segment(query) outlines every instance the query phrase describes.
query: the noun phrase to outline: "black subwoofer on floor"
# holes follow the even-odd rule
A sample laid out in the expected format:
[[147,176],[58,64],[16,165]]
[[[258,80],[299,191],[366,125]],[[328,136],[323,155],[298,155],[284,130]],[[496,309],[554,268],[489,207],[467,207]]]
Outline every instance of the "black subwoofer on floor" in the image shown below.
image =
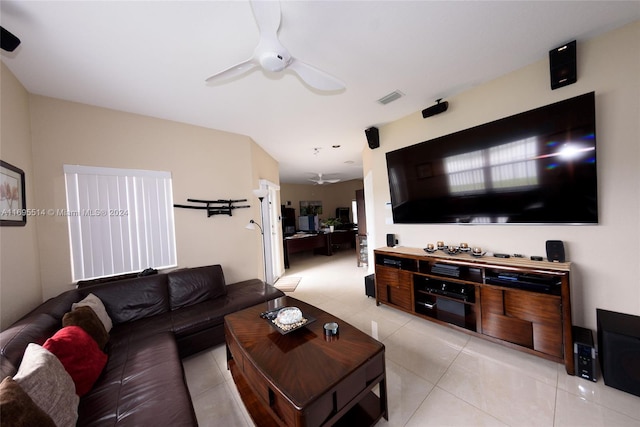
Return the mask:
[[597,309],[598,357],[600,361],[601,369],[605,384],[640,397],[640,317],[601,309]]
[[371,297],[375,297],[375,276],[376,275],[372,274],[371,275],[365,276],[365,292],[366,296]]

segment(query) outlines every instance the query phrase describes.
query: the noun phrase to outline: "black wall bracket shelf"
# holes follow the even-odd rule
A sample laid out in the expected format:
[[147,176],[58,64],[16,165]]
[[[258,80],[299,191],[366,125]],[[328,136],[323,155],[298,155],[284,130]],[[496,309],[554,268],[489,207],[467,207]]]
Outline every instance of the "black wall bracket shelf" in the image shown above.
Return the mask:
[[178,208],[182,208],[202,210],[207,210],[207,217],[210,217],[214,215],[221,215],[225,214],[231,216],[234,209],[245,208],[249,208],[251,205],[234,205],[234,203],[246,202],[248,199],[226,200],[221,199],[215,200],[186,199],[188,202],[195,203],[202,203],[206,206],[192,205],[174,204],[174,207]]

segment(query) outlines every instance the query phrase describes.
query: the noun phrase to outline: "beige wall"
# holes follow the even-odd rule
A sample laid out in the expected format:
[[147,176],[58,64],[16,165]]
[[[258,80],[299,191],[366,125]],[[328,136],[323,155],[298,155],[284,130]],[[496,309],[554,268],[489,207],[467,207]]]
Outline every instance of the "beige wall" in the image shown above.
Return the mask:
[[[29,94],[2,63],[2,133],[1,158],[25,170],[28,208],[63,210],[66,206],[63,164],[171,171],[174,202],[184,204],[188,198],[213,199],[246,199],[251,208],[233,210],[233,216],[219,215],[208,218],[204,211],[175,208],[176,241],[179,267],[189,267],[217,263],[222,263],[227,283],[262,276],[260,234],[247,232],[245,225],[260,210],[251,190],[257,188],[260,178],[279,184],[278,163],[249,137]],[[4,227],[0,229],[1,247],[0,304],[3,329],[42,301],[72,287],[69,244],[66,218],[49,215],[29,219],[26,227]]]
[[[563,240],[572,264],[572,303],[574,324],[596,329],[596,307],[640,315],[640,185],[640,21],[587,42],[578,41],[578,83],[556,90],[550,90],[548,63],[546,59],[448,99],[450,106],[446,113],[425,120],[418,112],[380,128],[381,147],[365,155],[365,175],[370,174],[373,183],[371,187],[366,186],[366,197],[372,201],[374,225],[368,222],[369,233],[375,233],[374,240],[383,247],[385,233],[396,233],[402,246],[422,247],[440,240],[452,243],[466,242],[496,252],[545,255],[545,241],[553,239]],[[384,208],[390,197],[385,158],[386,152],[585,93],[596,92],[596,115],[600,224],[595,226],[397,225],[386,223],[392,212]]]
[[[351,180],[332,184],[315,185],[293,184],[281,184],[281,203],[296,210],[296,216],[300,216],[300,201],[322,201],[323,209],[323,214],[319,216],[321,220],[334,217],[336,208],[341,207],[348,207],[350,210],[350,216],[353,220],[353,213],[351,210],[351,204],[355,197],[355,191],[363,188],[363,180]],[[291,206],[286,204],[291,201]]]
[[[40,283],[39,258],[37,248],[37,230],[36,221],[32,218],[27,218],[27,224],[23,227],[0,227],[0,329],[3,329],[36,305],[42,300],[42,289]],[[27,209],[35,207],[33,171],[30,136],[28,94],[8,68],[1,62],[0,139],[0,159],[25,171]]]
[[[277,177],[277,163],[267,155],[254,148],[255,144],[249,137],[39,96],[31,96],[32,143],[37,206],[44,209],[58,209],[66,207],[63,164],[69,164],[168,171],[172,173],[174,202],[185,204],[188,198],[207,199],[247,199],[252,208],[258,204],[252,199],[251,190],[257,186],[257,175]],[[207,218],[204,211],[175,208],[175,218],[177,251],[179,268],[219,263],[223,265],[227,283],[259,276],[261,266],[256,264],[257,257],[246,257],[254,251],[260,253],[260,243],[244,227],[252,215],[252,209],[238,209],[233,211],[233,216],[218,215]],[[66,218],[53,216],[38,217],[39,247],[44,297],[49,297],[71,287],[70,260]]]

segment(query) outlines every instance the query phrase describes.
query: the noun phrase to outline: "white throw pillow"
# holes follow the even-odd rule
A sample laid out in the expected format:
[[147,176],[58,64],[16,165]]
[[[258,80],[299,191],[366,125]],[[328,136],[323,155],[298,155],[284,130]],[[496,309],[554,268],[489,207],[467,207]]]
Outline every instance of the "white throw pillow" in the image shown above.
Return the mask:
[[58,427],[65,426],[75,426],[77,422],[79,398],[76,394],[75,384],[72,379],[56,356],[41,346],[31,342],[27,347],[17,373],[13,378],[35,403],[39,407],[50,416]]
[[103,303],[98,297],[93,294],[90,294],[82,300],[76,303],[72,303],[72,311],[78,307],[83,306],[87,306],[93,309],[93,310],[103,324],[108,334],[112,328],[112,321],[107,313]]

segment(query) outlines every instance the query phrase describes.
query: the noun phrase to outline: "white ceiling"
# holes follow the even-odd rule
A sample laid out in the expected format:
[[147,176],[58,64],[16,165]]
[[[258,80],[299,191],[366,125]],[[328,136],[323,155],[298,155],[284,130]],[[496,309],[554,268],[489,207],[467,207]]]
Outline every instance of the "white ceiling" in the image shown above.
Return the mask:
[[[1,25],[19,37],[23,43],[12,53],[2,52],[2,60],[31,93],[248,135],[279,162],[281,183],[305,183],[315,173],[325,173],[324,178],[362,179],[361,151],[366,147],[365,128],[382,125],[432,105],[436,98],[446,97],[546,58],[550,49],[575,39],[580,42],[640,18],[640,2],[580,1],[283,1],[280,39],[292,55],[341,79],[348,86],[344,92],[326,94],[307,87],[292,71],[270,75],[259,69],[224,84],[205,85],[205,78],[250,57],[258,40],[258,31],[248,1],[0,1]],[[376,100],[397,89],[406,96],[386,106],[379,105]]]

